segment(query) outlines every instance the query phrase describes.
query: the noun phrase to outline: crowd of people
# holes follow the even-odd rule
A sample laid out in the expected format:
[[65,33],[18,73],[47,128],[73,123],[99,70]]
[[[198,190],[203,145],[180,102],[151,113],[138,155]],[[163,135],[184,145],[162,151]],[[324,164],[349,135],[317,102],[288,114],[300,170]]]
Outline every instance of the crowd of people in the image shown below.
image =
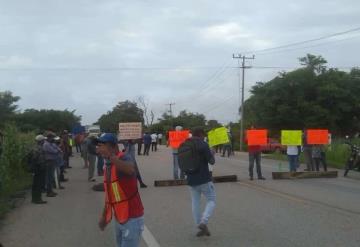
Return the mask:
[[[61,183],[68,181],[65,177],[66,169],[70,169],[70,158],[72,154],[72,147],[76,146],[76,152],[81,154],[84,169],[88,169],[87,179],[90,183],[95,181],[95,170],[98,176],[104,176],[105,204],[99,222],[99,226],[102,231],[113,217],[115,221],[116,238],[118,246],[138,246],[144,222],[143,215],[144,210],[137,187],[137,181],[142,189],[148,186],[143,182],[136,159],[136,144],[138,155],[149,155],[150,147],[152,152],[157,152],[158,146],[162,144],[162,134],[144,132],[143,139],[118,141],[117,135],[111,133],[95,134],[77,134],[74,138],[67,131],[63,131],[61,135],[57,137],[54,132],[49,131],[42,135],[36,136],[36,146],[32,152],[32,168],[34,176],[32,191],[32,202],[39,204],[47,203],[42,198],[42,193],[46,193],[46,197],[53,197],[57,195],[54,189],[64,189]],[[189,137],[188,141],[193,142],[196,147],[198,167],[196,172],[188,172],[182,169],[180,148],[172,148],[173,164],[173,179],[186,179],[190,189],[192,212],[195,224],[198,229],[196,236],[200,237],[211,235],[208,224],[216,206],[216,196],[215,189],[212,179],[212,167],[215,163],[215,153],[219,150],[221,156],[229,155],[234,152],[231,134],[229,133],[229,143],[213,148],[209,147],[204,129],[196,128]],[[325,172],[327,168],[325,160],[324,150],[321,145],[304,145],[303,147],[295,146],[288,146],[287,151],[290,171],[295,171],[299,165],[299,153],[303,151],[308,171],[319,170],[319,165],[322,161]],[[254,179],[254,166],[256,163],[256,171],[258,180],[265,180],[261,170],[261,146],[248,146],[249,162],[249,174],[250,180]],[[206,198],[206,204],[202,213],[200,201],[202,195]],[[174,131],[181,131],[183,127],[177,126]],[[131,237],[124,234],[131,229]],[[124,145],[122,150],[119,144]]]
[[28,162],[33,174],[32,197],[32,202],[36,204],[44,204],[48,202],[42,199],[42,194],[45,193],[47,197],[54,197],[58,194],[53,189],[66,189],[61,183],[69,181],[65,177],[66,169],[72,168],[70,165],[70,158],[72,155],[72,143],[70,140],[72,138],[68,131],[64,130],[59,137],[53,131],[48,131],[44,134],[37,135],[35,139],[36,144],[28,156]]

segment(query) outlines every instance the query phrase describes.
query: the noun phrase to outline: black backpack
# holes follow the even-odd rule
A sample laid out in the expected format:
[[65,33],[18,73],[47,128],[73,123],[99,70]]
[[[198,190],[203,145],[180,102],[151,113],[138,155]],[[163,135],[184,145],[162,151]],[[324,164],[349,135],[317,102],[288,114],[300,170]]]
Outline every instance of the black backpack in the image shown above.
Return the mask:
[[39,169],[44,169],[46,165],[46,163],[44,153],[39,147],[35,147],[29,152],[28,153],[25,158],[27,165],[28,165],[27,168],[29,172],[33,172]]
[[179,166],[182,171],[186,174],[192,174],[197,173],[200,169],[202,158],[202,157],[197,147],[198,146],[196,140],[195,140],[191,138],[182,143],[178,149],[178,156]]

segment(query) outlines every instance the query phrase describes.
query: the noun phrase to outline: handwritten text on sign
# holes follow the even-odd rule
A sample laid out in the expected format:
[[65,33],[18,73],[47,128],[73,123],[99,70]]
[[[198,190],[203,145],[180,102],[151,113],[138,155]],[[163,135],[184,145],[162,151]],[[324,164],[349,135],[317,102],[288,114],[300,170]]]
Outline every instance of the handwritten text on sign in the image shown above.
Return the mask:
[[122,140],[131,140],[138,139],[142,138],[142,123],[140,122],[129,122],[127,123],[119,123],[119,139]]

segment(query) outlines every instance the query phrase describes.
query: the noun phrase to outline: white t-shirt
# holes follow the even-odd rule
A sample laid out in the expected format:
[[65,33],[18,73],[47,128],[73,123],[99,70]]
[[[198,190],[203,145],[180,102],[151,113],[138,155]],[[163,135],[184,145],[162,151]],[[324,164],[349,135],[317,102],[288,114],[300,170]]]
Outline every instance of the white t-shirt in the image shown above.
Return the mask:
[[162,134],[158,134],[158,139],[162,139]]
[[287,155],[298,155],[298,147],[296,146],[287,146]]
[[157,142],[157,134],[153,133],[155,134],[151,134],[152,142]]

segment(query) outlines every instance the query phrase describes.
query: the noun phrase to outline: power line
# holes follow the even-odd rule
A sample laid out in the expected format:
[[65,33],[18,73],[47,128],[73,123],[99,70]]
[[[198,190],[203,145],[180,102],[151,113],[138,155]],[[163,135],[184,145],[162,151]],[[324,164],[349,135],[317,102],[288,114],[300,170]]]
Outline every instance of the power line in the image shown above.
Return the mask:
[[256,53],[257,56],[262,55],[264,55],[273,54],[286,52],[298,50],[309,48],[324,46],[328,45],[332,45],[332,44],[341,42],[355,39],[360,37],[360,35],[356,35],[356,36],[351,37],[338,40],[335,40],[321,43],[307,46],[297,47],[286,49],[281,50],[277,50],[265,52]]
[[197,67],[32,67],[34,68],[28,67],[19,68],[12,67],[4,68],[0,68],[0,71],[87,71],[85,72],[92,71],[120,71],[125,70],[123,71],[132,70],[150,70],[148,71],[155,70],[167,70],[171,71],[172,70],[176,71],[195,70],[204,70],[230,68],[230,67],[225,66],[218,67],[220,66],[201,66]]
[[224,73],[228,68],[232,68],[227,66],[230,62],[224,62],[222,66],[217,69],[213,74],[200,84],[200,87],[197,89],[201,91],[197,91],[189,95],[180,102],[188,101],[186,100],[191,98],[195,97],[193,96],[200,95],[209,88],[217,81],[214,81],[220,77],[220,76],[224,74]]
[[269,48],[262,49],[243,52],[243,54],[255,53],[256,54],[260,52],[275,50],[291,47],[314,42],[330,38],[339,36],[350,33],[360,31],[360,27],[358,27],[356,28],[351,29],[344,31],[335,33],[323,36],[320,37],[307,40],[300,41],[278,46],[273,47]]

